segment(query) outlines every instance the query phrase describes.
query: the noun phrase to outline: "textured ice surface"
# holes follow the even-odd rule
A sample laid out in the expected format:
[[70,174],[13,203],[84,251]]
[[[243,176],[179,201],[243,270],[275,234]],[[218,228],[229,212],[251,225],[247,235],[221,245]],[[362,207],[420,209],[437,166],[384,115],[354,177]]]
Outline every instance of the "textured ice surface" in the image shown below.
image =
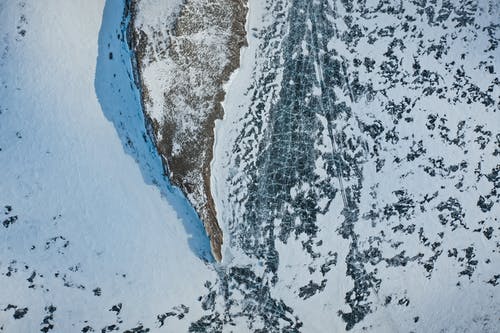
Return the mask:
[[381,331],[495,331],[500,299],[498,289],[498,160],[499,148],[498,27],[499,7],[495,1],[464,2],[454,1],[363,2],[337,1],[268,1],[265,5],[250,2],[249,43],[240,72],[234,79],[225,104],[228,117],[218,125],[218,147],[214,164],[222,171],[212,179],[216,184],[218,205],[227,238],[228,280],[245,291],[245,301],[230,303],[232,317],[242,317],[252,329],[278,327],[292,331],[356,330]]

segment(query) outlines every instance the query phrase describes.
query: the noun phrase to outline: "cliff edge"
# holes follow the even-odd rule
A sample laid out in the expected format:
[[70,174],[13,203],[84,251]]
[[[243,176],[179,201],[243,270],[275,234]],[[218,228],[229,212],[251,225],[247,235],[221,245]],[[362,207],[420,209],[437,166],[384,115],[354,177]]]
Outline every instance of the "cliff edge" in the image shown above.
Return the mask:
[[221,260],[222,231],[218,223],[210,186],[210,164],[213,154],[215,120],[223,118],[223,110],[221,104],[225,95],[223,84],[227,82],[232,72],[239,67],[240,48],[246,45],[245,23],[247,10],[245,0],[224,0],[210,1],[204,0],[172,1],[167,4],[152,0],[130,0],[131,21],[129,27],[129,41],[135,53],[136,69],[136,81],[141,87],[143,111],[166,170],[173,184],[180,188],[194,207],[203,223],[210,240],[212,252],[217,261]]

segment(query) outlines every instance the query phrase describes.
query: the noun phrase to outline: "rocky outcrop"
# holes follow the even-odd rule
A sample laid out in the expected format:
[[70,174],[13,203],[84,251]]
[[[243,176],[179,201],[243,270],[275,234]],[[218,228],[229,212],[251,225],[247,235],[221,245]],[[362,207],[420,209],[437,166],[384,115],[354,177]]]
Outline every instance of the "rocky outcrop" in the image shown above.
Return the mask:
[[[210,186],[210,164],[213,153],[215,120],[223,117],[222,103],[225,94],[223,85],[238,66],[240,50],[246,43],[245,23],[247,10],[244,0],[189,0],[182,4],[162,4],[149,0],[132,0],[130,4],[132,13],[131,33],[129,37],[136,55],[137,69],[137,76],[142,92],[143,109],[147,120],[151,127],[156,144],[172,183],[182,190],[194,207],[203,222],[210,241],[213,254],[216,260],[221,261],[222,232],[218,223]],[[171,17],[150,17],[154,15],[166,15],[167,11]],[[147,6],[148,12],[143,12],[141,5]]]

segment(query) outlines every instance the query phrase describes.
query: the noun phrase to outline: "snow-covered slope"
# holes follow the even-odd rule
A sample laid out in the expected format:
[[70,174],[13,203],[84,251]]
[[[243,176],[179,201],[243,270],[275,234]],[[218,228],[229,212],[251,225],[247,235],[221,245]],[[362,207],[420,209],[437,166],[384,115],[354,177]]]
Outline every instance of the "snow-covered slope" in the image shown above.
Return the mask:
[[244,300],[231,303],[228,311],[240,326],[272,331],[341,332],[346,330],[376,332],[496,332],[499,326],[500,296],[499,207],[500,93],[498,76],[500,7],[497,1],[284,1],[250,1],[249,48],[244,51],[240,70],[231,83],[225,103],[226,117],[217,127],[213,184],[220,222],[225,236],[223,255],[227,260],[228,281]]
[[130,56],[123,38],[122,23],[123,1],[76,1],[9,1],[0,3],[0,81],[0,214],[0,331],[9,332],[53,331],[58,332],[102,331],[123,330],[141,327],[159,327],[161,318],[174,315],[163,321],[169,331],[185,332],[189,323],[176,318],[196,316],[197,295],[204,290],[203,282],[215,274],[202,257],[210,257],[210,249],[201,223],[185,199],[176,191],[171,191],[162,175],[161,162],[145,132],[138,93],[131,77]]

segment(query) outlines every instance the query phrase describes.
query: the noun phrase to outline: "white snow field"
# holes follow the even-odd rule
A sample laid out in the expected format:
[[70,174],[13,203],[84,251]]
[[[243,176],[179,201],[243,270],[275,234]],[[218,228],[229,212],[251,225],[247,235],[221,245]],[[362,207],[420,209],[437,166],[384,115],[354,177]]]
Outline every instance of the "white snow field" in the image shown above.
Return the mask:
[[127,330],[141,332],[142,327],[159,327],[163,323],[172,332],[186,331],[190,320],[178,320],[183,317],[199,317],[196,297],[202,292],[204,280],[213,278],[215,272],[207,262],[211,260],[207,240],[200,222],[192,209],[176,190],[171,190],[164,177],[161,163],[145,133],[138,92],[132,80],[130,57],[121,29],[124,1],[80,0],[64,1],[0,1],[0,212],[3,223],[0,227],[0,332],[65,332]]

